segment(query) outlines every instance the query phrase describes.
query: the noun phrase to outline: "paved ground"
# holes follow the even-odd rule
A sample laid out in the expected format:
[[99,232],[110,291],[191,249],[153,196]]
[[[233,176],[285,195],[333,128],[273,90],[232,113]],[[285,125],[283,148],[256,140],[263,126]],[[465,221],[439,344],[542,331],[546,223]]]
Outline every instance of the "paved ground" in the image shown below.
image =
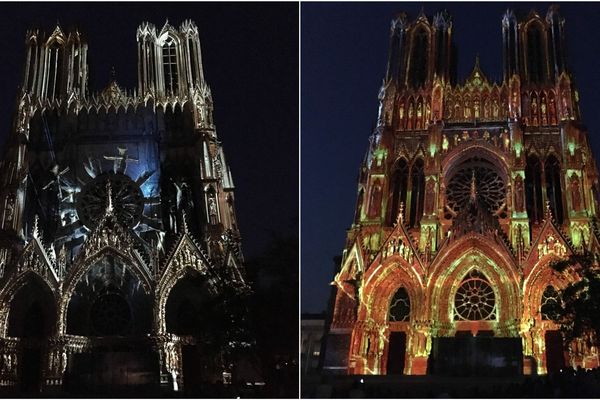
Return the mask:
[[520,393],[528,378],[523,376],[507,377],[459,377],[437,376],[330,376],[326,377],[314,376],[302,376],[302,398],[415,398],[500,397],[525,397],[525,393]]

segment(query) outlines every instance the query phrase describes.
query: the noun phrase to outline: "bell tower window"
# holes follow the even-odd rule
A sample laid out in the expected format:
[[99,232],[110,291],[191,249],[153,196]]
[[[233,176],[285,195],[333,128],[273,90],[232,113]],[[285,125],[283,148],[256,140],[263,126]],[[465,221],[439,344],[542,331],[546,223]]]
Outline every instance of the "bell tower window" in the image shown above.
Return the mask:
[[61,75],[62,53],[61,49],[57,42],[49,47],[48,68],[47,93],[49,98],[54,98],[59,96],[60,92],[60,88],[62,84],[61,79]]
[[188,40],[188,48],[189,60],[191,76],[191,83],[194,85],[198,77],[197,74],[197,53],[195,48],[194,41],[190,37]]
[[543,217],[543,205],[541,175],[542,177],[542,167],[538,157],[534,155],[527,156],[527,161],[525,175],[526,179],[526,205],[529,218],[532,223],[538,223],[542,221]]
[[560,163],[556,157],[551,155],[546,159],[545,166],[547,197],[552,211],[557,223],[562,224],[563,220],[563,208],[561,182],[561,172]]
[[420,158],[415,161],[411,171],[412,179],[410,217],[409,222],[411,227],[416,227],[419,225],[421,217],[423,213],[424,195],[424,183],[425,179],[424,172],[424,164],[423,159]]
[[547,81],[545,63],[546,63],[544,42],[542,28],[537,24],[532,24],[527,31],[527,63],[529,82],[536,84]]
[[414,87],[423,87],[426,83],[428,76],[428,60],[429,40],[428,35],[425,29],[421,28],[415,33],[412,44],[410,67],[410,84]]
[[406,205],[408,180],[408,165],[406,160],[402,158],[401,160],[397,162],[396,166],[393,173],[391,185],[393,189],[389,220],[390,224],[393,224],[396,220],[399,211],[400,201]]
[[162,48],[163,64],[165,86],[166,94],[173,95],[178,92],[178,77],[177,54],[176,43],[170,36],[165,42]]

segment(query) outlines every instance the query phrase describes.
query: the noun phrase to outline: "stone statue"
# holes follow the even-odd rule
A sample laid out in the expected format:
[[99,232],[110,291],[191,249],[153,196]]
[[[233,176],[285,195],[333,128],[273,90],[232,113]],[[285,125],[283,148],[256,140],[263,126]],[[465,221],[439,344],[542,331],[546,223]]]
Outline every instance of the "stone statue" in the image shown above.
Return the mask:
[[515,179],[514,191],[515,195],[515,211],[519,212],[523,212],[524,207],[523,206],[524,201],[523,180],[522,178],[519,174]]

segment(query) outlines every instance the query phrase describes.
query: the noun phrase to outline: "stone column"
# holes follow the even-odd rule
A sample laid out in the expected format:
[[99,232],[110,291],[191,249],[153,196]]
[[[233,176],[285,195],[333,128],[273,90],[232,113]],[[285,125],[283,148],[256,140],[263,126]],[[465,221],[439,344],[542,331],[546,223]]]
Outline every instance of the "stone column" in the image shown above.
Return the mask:
[[407,361],[405,369],[405,374],[410,375],[426,375],[428,360],[431,349],[431,333],[429,328],[422,324],[416,324],[416,325],[409,334],[409,340],[407,348]]
[[17,349],[18,339],[10,339],[2,338],[0,342],[0,387],[4,387],[13,388],[17,386],[18,380],[18,363],[19,359]]
[[43,367],[43,392],[60,392],[62,389],[63,381],[68,361],[68,348],[64,339],[55,337],[48,340],[47,350],[45,354],[45,363]]
[[181,345],[176,335],[167,334],[156,337],[159,356],[160,374],[160,382],[161,386],[169,391],[183,391],[183,385],[182,362]]

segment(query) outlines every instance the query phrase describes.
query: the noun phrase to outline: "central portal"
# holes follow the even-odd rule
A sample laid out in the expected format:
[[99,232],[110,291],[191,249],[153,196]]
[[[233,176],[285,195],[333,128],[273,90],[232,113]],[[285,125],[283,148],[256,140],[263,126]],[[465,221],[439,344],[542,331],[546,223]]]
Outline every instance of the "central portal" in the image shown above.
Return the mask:
[[431,354],[429,360],[429,370],[432,374],[456,376],[513,376],[520,375],[522,371],[522,342],[520,338],[500,338],[489,336],[473,336],[469,334],[462,336],[433,338]]

